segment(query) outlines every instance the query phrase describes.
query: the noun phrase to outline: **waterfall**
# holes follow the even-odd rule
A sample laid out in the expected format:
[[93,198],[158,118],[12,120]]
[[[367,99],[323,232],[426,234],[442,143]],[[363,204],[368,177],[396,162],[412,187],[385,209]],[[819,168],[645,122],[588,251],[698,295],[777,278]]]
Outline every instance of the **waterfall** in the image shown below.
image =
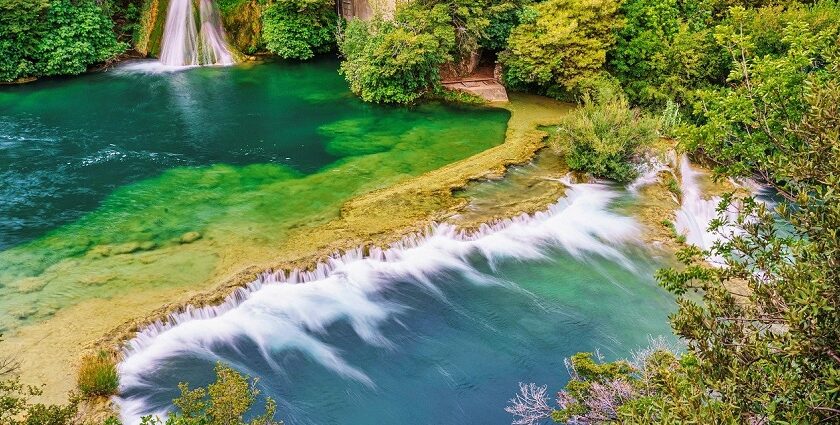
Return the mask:
[[221,23],[221,19],[211,0],[199,0],[199,17],[201,21],[197,26],[195,20],[195,11],[193,0],[170,0],[163,37],[160,61],[165,65],[172,66],[219,65],[228,65],[234,63],[233,56],[226,43],[224,30]]
[[701,173],[692,168],[686,155],[682,155],[680,162],[681,185],[682,199],[681,206],[676,215],[675,226],[678,232],[686,237],[686,242],[705,250],[710,248],[719,237],[708,230],[710,223],[717,215],[717,207],[721,199],[717,196],[709,199],[704,199],[698,180]]
[[[687,156],[683,155],[680,162],[682,201],[680,208],[676,214],[675,225],[677,232],[685,236],[687,243],[692,244],[704,250],[709,250],[717,242],[726,237],[730,237],[741,232],[737,227],[730,224],[725,224],[716,231],[710,231],[709,227],[712,221],[721,215],[718,211],[718,207],[722,199],[720,196],[713,196],[708,199],[704,199],[698,180],[701,174],[691,166]],[[722,211],[723,218],[731,222],[738,218],[737,204],[730,204],[725,211]],[[724,267],[726,262],[720,254],[707,256],[706,260],[709,264],[716,267]],[[733,185],[739,186],[736,182],[732,181]]]
[[[549,249],[560,248],[581,261],[596,255],[618,262],[628,270],[635,270],[632,262],[619,250],[621,245],[640,242],[640,228],[634,220],[611,212],[608,207],[617,194],[603,184],[578,184],[570,186],[566,196],[544,212],[521,216],[480,227],[476,232],[463,232],[448,224],[436,225],[424,233],[406,238],[387,249],[357,249],[331,258],[311,271],[267,272],[246,287],[235,291],[222,305],[188,309],[171,316],[167,323],[157,323],[142,330],[127,345],[124,359],[119,366],[122,389],[149,387],[148,373],[176,353],[189,353],[203,359],[219,359],[217,352],[243,336],[257,342],[261,357],[273,368],[280,370],[272,358],[278,352],[293,351],[302,353],[313,361],[341,376],[372,387],[376,385],[364,372],[348,362],[334,346],[318,337],[318,333],[341,321],[347,321],[356,335],[368,345],[389,348],[392,344],[380,331],[381,325],[399,314],[405,308],[381,295],[390,288],[400,285],[416,285],[421,290],[439,298],[445,298],[439,280],[451,271],[475,277],[475,281],[488,282],[494,278],[473,267],[470,256],[481,255],[493,267],[501,259],[538,260],[545,258]],[[140,416],[150,412],[144,397],[116,398],[125,424],[137,424]]]

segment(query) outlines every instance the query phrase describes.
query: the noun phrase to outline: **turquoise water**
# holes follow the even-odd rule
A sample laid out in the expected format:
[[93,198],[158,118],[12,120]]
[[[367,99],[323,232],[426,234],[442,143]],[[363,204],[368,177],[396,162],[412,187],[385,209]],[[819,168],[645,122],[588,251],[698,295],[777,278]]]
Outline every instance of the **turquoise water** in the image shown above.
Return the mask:
[[121,369],[123,389],[120,402],[127,423],[134,423],[140,415],[167,411],[181,381],[203,386],[212,381],[214,362],[221,361],[259,379],[259,389],[279,402],[281,418],[288,424],[507,424],[512,419],[503,409],[522,381],[549,384],[550,393],[561,388],[568,378],[563,359],[577,352],[597,350],[609,360],[624,358],[647,345],[649,335],[672,337],[666,316],[675,306],[672,298],[654,283],[653,274],[657,267],[638,246],[638,233],[632,221],[604,210],[603,186],[573,190],[570,204],[553,208],[551,216],[514,223],[504,229],[484,230],[477,239],[461,237],[444,229],[415,248],[401,248],[370,260],[342,259],[330,275],[315,276],[305,284],[273,283],[262,287],[237,306],[211,319],[196,317],[170,329],[154,330],[135,340]]
[[[169,169],[217,164],[241,165],[271,163],[301,174],[311,174],[344,157],[382,152],[394,147],[392,140],[411,132],[427,131],[445,139],[453,133],[432,121],[446,114],[462,118],[464,127],[482,120],[491,128],[476,133],[499,142],[506,112],[430,105],[409,109],[380,107],[361,103],[348,92],[333,60],[325,59],[311,63],[272,63],[249,67],[200,68],[179,72],[155,74],[115,71],[0,88],[0,250],[34,239],[95,209],[117,188],[158,175]],[[447,125],[460,125],[446,120]]]
[[[307,63],[271,63],[189,69],[177,72],[153,74],[116,68],[106,72],[0,89],[0,331],[47,319],[64,308],[91,298],[112,299],[117,306],[121,296],[141,299],[162,289],[206,287],[216,277],[271,258],[271,248],[293,231],[336,218],[341,204],[355,195],[380,188],[467,157],[502,142],[509,114],[506,110],[431,104],[406,109],[365,104],[352,95],[337,70],[337,60],[327,58]],[[183,244],[183,234],[201,234],[197,243]]]
[[[152,74],[121,70],[0,89],[0,331],[11,331],[43,320],[60,328],[57,312],[90,299],[103,299],[115,310],[163,294],[201,289],[220,273],[271,258],[272,249],[290,235],[335,218],[343,202],[363,192],[380,188],[469,156],[502,142],[509,113],[503,110],[430,104],[407,109],[368,105],[351,96],[337,71],[335,59],[299,64],[275,63]],[[544,383],[558,390],[568,378],[562,360],[575,352],[598,350],[609,359],[620,358],[645,345],[649,335],[671,335],[665,316],[674,308],[673,299],[653,282],[656,265],[639,245],[638,226],[610,211],[617,203],[632,204],[632,196],[614,187],[582,184],[570,190],[570,199],[535,219],[515,221],[465,238],[444,225],[428,238],[364,260],[355,256],[335,260],[330,273],[311,277],[307,284],[269,283],[213,320],[187,320],[172,329],[152,329],[135,340],[121,369],[123,412],[130,423],[140,415],[167,410],[181,380],[201,386],[211,381],[214,362],[223,361],[260,380],[260,389],[280,403],[280,417],[290,424],[509,424],[504,408],[520,381]],[[103,331],[118,325],[78,311],[77,320],[104,322]]]

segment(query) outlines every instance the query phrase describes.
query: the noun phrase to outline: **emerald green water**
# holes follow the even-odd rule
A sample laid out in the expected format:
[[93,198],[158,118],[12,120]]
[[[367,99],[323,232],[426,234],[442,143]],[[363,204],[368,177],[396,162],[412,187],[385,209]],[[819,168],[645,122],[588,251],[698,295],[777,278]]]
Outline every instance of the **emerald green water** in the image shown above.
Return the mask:
[[[411,108],[395,108],[363,104],[349,93],[333,59],[301,64],[272,63],[220,68],[198,68],[176,73],[148,74],[113,71],[74,78],[0,89],[0,250],[0,331],[47,318],[63,308],[93,297],[108,298],[128,292],[203,285],[221,266],[246,265],[250,253],[269,251],[293,229],[322,223],[337,216],[340,205],[353,196],[470,156],[503,141],[508,111],[434,104]],[[190,240],[188,232],[198,232],[202,238],[192,243],[181,243]]]

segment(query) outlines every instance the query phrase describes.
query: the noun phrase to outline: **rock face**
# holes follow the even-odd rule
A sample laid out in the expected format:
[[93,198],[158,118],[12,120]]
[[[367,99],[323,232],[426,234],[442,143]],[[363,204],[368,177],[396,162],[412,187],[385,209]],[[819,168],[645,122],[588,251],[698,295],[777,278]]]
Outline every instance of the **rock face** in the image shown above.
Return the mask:
[[490,102],[508,102],[508,98],[506,90],[499,82],[493,79],[486,79],[476,80],[465,79],[458,81],[443,82],[443,86],[449,90],[457,90],[473,94],[482,98]]
[[480,56],[479,52],[474,52],[471,56],[456,64],[447,64],[441,67],[442,86],[449,90],[457,90],[478,96],[489,102],[509,102],[505,87],[500,83],[501,79],[500,66],[484,65],[479,66]]
[[262,21],[261,16],[263,7],[258,0],[248,0],[240,3],[229,11],[222,10],[221,14],[224,27],[227,32],[228,40],[234,48],[243,53],[250,55],[260,52],[263,48],[261,39],[262,27]]
[[372,18],[376,13],[380,13],[385,17],[392,17],[396,8],[396,0],[337,0],[337,5],[341,16],[346,19],[356,18],[366,20]]

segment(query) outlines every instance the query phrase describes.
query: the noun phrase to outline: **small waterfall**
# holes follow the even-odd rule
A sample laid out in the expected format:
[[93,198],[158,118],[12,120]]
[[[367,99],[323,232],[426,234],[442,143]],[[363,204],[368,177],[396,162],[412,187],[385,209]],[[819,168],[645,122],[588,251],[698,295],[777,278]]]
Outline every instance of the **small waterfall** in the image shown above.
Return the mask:
[[718,196],[708,199],[704,199],[698,181],[700,173],[691,167],[688,157],[683,155],[680,161],[680,165],[682,200],[681,207],[677,212],[675,225],[678,232],[686,237],[686,242],[705,250],[710,248],[720,236],[708,231],[710,223],[717,215],[716,209],[721,200]]
[[[611,212],[608,207],[617,194],[602,184],[576,184],[570,186],[567,195],[544,212],[517,217],[482,226],[475,232],[463,232],[450,225],[440,223],[421,234],[406,238],[386,249],[357,249],[331,258],[311,271],[267,272],[246,287],[235,291],[222,305],[188,309],[171,316],[166,324],[159,322],[142,330],[127,345],[124,359],[119,366],[122,389],[148,387],[147,373],[176,353],[191,353],[199,358],[220,359],[217,350],[244,336],[258,343],[263,359],[274,368],[280,368],[271,357],[282,351],[299,351],[315,362],[341,376],[372,386],[376,385],[364,372],[346,361],[339,350],[317,337],[319,332],[340,321],[347,321],[362,341],[373,346],[390,347],[392,343],[379,332],[383,323],[399,314],[405,307],[380,297],[385,290],[401,284],[411,284],[430,294],[443,297],[438,277],[452,271],[478,277],[474,281],[489,281],[468,259],[473,255],[480,255],[487,259],[491,267],[500,259],[539,260],[545,258],[548,249],[561,248],[576,258],[584,260],[593,256],[608,258],[621,264],[628,270],[635,270],[633,264],[618,248],[624,244],[640,242],[640,228],[634,220]],[[143,397],[116,398],[125,424],[137,424],[141,415],[151,413]]]
[[200,24],[196,25],[195,18],[195,8],[192,0],[170,0],[163,37],[160,61],[165,65],[173,66],[220,65],[229,65],[234,63],[234,58],[226,43],[224,30],[221,23],[221,19],[211,0],[198,0]]
[[[717,209],[722,199],[719,195],[704,199],[698,180],[701,174],[691,166],[687,156],[683,155],[680,162],[682,204],[676,215],[675,225],[677,232],[685,236],[687,243],[692,244],[704,250],[709,250],[718,241],[738,234],[740,230],[735,226],[727,224],[715,231],[710,231],[709,227],[712,221],[721,215]],[[738,217],[737,204],[730,204],[722,213],[724,218],[731,222]],[[709,264],[716,267],[726,267],[726,261],[721,255],[715,254],[705,258]],[[733,181],[733,185],[741,186]]]

